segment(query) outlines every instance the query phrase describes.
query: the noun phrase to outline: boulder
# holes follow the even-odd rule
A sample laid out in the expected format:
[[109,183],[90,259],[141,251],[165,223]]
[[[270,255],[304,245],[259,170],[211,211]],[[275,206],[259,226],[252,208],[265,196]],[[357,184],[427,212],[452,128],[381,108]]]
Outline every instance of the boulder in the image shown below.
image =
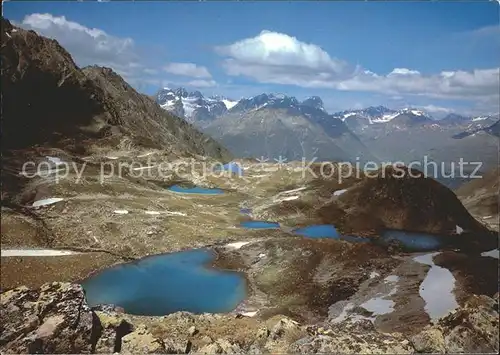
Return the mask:
[[126,320],[121,317],[121,314],[115,314],[108,312],[95,312],[101,324],[102,330],[101,334],[95,346],[95,353],[109,354],[110,353],[121,352],[122,339],[124,336],[132,332],[134,327]]
[[121,353],[128,354],[151,354],[166,353],[165,345],[162,340],[156,338],[149,332],[145,326],[141,325],[133,332],[126,335],[122,338]]
[[417,352],[422,353],[445,353],[445,340],[443,334],[440,329],[431,328],[424,330],[420,333],[414,336],[411,340],[414,347]]
[[197,353],[202,354],[242,354],[243,352],[239,345],[231,342],[225,339],[219,339],[214,342],[210,344],[204,346],[197,351]]
[[372,323],[368,321],[354,322],[346,321],[329,328],[321,328],[314,334],[298,340],[289,347],[287,352],[292,353],[321,353],[364,354],[408,354],[414,352],[410,342],[402,335],[398,333],[388,334],[377,332]]
[[84,292],[80,285],[54,282],[42,286],[39,290],[35,291],[22,287],[2,293],[1,298],[1,317],[2,331],[0,337],[0,345],[3,352],[14,353],[91,353],[100,334],[101,329],[100,322],[85,302]]
[[499,349],[499,327],[498,300],[483,295],[479,296],[474,295],[466,302],[464,306],[454,311],[442,318],[434,325],[428,327],[412,338],[413,345],[417,351],[422,352],[451,353],[498,353]]

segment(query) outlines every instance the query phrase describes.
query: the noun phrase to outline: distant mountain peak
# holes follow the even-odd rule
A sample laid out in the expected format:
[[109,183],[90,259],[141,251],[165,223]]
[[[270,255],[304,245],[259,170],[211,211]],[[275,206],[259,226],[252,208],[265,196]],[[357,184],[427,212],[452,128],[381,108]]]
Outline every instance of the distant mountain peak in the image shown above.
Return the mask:
[[410,114],[416,116],[423,116],[431,118],[430,117],[430,115],[423,111],[415,108],[409,107],[401,109],[401,113]]
[[323,103],[322,99],[318,96],[311,96],[302,101],[301,105],[307,106],[319,109],[324,109]]
[[198,121],[209,121],[227,112],[228,108],[227,105],[233,102],[210,98],[206,99],[200,91],[196,91],[188,92],[185,88],[181,87],[174,89],[168,88],[160,89],[156,95],[156,102],[164,109],[178,116],[186,119],[191,122]]

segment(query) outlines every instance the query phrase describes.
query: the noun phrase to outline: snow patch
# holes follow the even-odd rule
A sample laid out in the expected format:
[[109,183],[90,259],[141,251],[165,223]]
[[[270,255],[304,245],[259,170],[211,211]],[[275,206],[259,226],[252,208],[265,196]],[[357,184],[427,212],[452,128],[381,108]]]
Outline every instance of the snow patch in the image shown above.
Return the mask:
[[117,210],[113,211],[115,214],[127,214],[130,212],[127,210]]
[[152,215],[160,215],[160,212],[156,211],[145,211],[145,214]]
[[333,196],[339,196],[346,192],[348,190],[346,189],[341,189],[343,190],[338,190],[333,192]]
[[280,194],[288,194],[297,192],[305,190],[308,187],[305,186],[291,190],[287,190],[287,191],[280,192]]
[[288,201],[295,200],[299,198],[299,196],[295,195],[296,196],[292,196],[286,197],[280,200],[283,201]]
[[164,211],[164,213],[166,213],[168,215],[185,216],[187,216],[187,214],[186,213],[171,211]]
[[370,274],[370,279],[380,276],[380,274],[374,271],[373,270]]
[[234,243],[229,243],[225,245],[226,247],[234,249],[239,249],[245,245],[250,244],[250,242],[232,242]]
[[390,121],[396,117],[401,113],[399,112],[395,112],[397,113],[387,114],[382,116],[371,120],[370,123],[385,123]]
[[349,112],[351,113],[344,114],[342,118],[343,118],[342,121],[343,121],[347,118],[353,116],[357,115],[356,114],[355,112]]
[[489,257],[497,259],[499,259],[499,249],[495,249],[481,253],[481,256],[485,257]]
[[248,312],[244,312],[238,313],[241,315],[247,317],[253,317],[260,311],[246,311]]
[[48,199],[44,199],[36,201],[32,204],[33,207],[37,207],[49,205],[65,200],[62,198],[46,198]]
[[463,228],[459,227],[461,226],[456,225],[456,234],[462,234],[463,230],[464,232]]
[[476,117],[472,119],[473,122],[485,120],[489,118],[488,116],[478,116],[480,117]]
[[0,251],[1,257],[18,257],[27,256],[31,257],[31,256],[35,257],[50,256],[59,256],[79,254],[81,253],[68,250],[43,249],[2,249]]
[[226,100],[227,99],[223,100],[222,101],[226,107],[228,109],[226,110],[230,110],[233,107],[238,103],[238,101],[234,101]]

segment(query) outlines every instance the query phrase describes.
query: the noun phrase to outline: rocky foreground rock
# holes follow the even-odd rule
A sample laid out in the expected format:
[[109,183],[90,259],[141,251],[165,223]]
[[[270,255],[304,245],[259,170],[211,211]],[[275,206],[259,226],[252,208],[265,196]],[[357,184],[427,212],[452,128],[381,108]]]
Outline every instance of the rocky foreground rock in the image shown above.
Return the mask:
[[409,339],[398,333],[381,333],[376,330],[371,322],[364,320],[356,322],[348,321],[339,324],[303,325],[285,316],[277,316],[265,321],[233,315],[193,314],[181,312],[163,317],[135,317],[120,313],[118,309],[108,306],[91,309],[86,303],[83,290],[80,285],[54,282],[35,290],[22,287],[3,292],[1,296],[1,323],[0,350],[4,353],[199,353],[209,354],[252,353],[389,353],[498,353],[498,293],[494,299],[484,296],[472,296],[466,304]]

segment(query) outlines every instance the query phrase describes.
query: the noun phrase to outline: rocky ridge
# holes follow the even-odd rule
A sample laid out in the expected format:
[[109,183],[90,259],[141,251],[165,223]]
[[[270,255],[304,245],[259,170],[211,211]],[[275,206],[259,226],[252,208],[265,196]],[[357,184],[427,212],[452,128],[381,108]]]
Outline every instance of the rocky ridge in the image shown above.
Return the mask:
[[[198,154],[220,158],[228,155],[227,151],[209,137],[204,135],[183,120],[164,111],[148,97],[138,93],[119,76],[110,69],[95,66],[82,69],[78,68],[68,52],[55,41],[39,35],[33,31],[28,31],[12,26],[6,19],[2,18],[2,109],[2,122],[3,138],[2,151],[27,148],[36,144],[63,147],[67,148],[79,143],[80,149],[84,147],[81,143],[90,139],[97,145],[117,145],[125,140],[135,145],[172,150],[180,154]],[[87,149],[90,144],[86,142]]]
[[[348,321],[338,324],[308,325],[299,323],[285,316],[276,316],[266,320],[249,319],[236,315],[196,315],[184,312],[175,313],[164,317],[136,317],[117,312],[112,306],[91,309],[86,303],[83,291],[79,285],[64,283],[49,283],[36,290],[30,290],[25,287],[4,291],[1,295],[2,332],[0,336],[0,347],[4,353],[121,353],[125,354],[142,353],[180,353],[223,354],[250,353],[254,354],[295,352],[306,353],[376,353],[380,354],[401,353],[498,352],[498,293],[495,298],[473,296],[464,305],[412,337],[407,337],[398,333],[380,333],[367,321]],[[226,328],[233,327],[231,333],[224,333],[224,327],[217,327],[224,322]]]

